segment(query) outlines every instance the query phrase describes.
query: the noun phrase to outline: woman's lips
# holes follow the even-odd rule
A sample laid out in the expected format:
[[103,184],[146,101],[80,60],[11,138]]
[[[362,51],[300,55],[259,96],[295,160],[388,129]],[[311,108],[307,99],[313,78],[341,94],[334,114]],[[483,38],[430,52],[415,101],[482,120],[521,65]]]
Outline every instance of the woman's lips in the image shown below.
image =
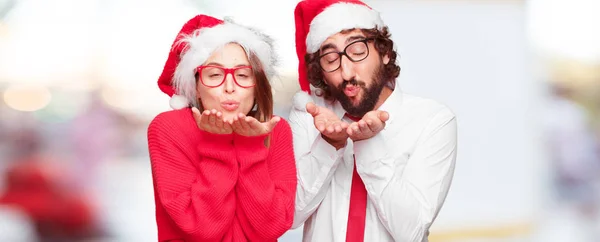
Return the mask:
[[231,101],[226,101],[221,103],[222,108],[228,111],[235,111],[239,106],[239,102]]

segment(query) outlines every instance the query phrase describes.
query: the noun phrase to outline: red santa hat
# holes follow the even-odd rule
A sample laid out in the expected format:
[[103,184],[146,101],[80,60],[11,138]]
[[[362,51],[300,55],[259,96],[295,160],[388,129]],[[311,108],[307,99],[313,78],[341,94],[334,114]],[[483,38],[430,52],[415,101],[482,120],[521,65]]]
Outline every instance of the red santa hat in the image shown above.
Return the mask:
[[384,25],[379,13],[364,3],[358,0],[305,0],[298,3],[295,9],[296,41],[296,50],[299,61],[299,80],[301,89],[306,92],[310,93],[310,85],[307,77],[304,58],[307,53],[311,54],[317,52],[322,43],[330,36],[344,30],[357,28],[364,29],[378,28],[381,29]]
[[273,50],[273,42],[271,38],[255,29],[240,25],[229,20],[222,20],[206,15],[197,15],[185,23],[173,43],[161,75],[158,80],[158,85],[161,91],[170,96],[170,106],[174,109],[180,109],[188,107],[192,104],[196,104],[196,88],[195,71],[197,67],[203,64],[214,51],[229,43],[236,43],[243,47],[248,56],[251,52],[255,54],[261,62],[267,77],[272,77],[275,73],[275,68],[277,64],[277,59]]

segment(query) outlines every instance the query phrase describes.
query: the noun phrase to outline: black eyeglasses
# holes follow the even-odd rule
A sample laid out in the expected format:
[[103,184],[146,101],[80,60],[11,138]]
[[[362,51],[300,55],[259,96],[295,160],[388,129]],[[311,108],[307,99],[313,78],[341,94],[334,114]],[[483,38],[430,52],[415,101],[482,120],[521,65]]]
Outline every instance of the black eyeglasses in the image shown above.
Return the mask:
[[347,45],[342,52],[330,52],[323,54],[318,58],[321,69],[326,72],[331,72],[335,71],[340,68],[342,56],[345,55],[350,61],[354,62],[358,62],[363,60],[369,56],[369,50],[367,42],[375,39],[371,38],[366,38],[364,39],[355,41]]

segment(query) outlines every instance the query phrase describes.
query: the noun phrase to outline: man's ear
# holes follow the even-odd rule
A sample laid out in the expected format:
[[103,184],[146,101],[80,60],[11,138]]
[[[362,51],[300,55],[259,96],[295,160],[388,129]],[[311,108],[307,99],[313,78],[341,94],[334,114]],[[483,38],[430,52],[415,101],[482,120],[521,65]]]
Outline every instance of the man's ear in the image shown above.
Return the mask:
[[385,54],[382,58],[384,66],[385,65],[387,65],[389,63],[390,59],[388,54]]

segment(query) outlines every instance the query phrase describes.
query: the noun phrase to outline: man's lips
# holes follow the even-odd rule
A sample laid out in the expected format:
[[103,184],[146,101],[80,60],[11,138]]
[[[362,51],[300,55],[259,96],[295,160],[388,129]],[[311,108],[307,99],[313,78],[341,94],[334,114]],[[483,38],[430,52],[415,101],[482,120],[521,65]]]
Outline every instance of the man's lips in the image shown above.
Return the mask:
[[347,85],[344,89],[344,94],[349,97],[353,97],[357,95],[360,90],[360,88],[356,86],[352,85]]

